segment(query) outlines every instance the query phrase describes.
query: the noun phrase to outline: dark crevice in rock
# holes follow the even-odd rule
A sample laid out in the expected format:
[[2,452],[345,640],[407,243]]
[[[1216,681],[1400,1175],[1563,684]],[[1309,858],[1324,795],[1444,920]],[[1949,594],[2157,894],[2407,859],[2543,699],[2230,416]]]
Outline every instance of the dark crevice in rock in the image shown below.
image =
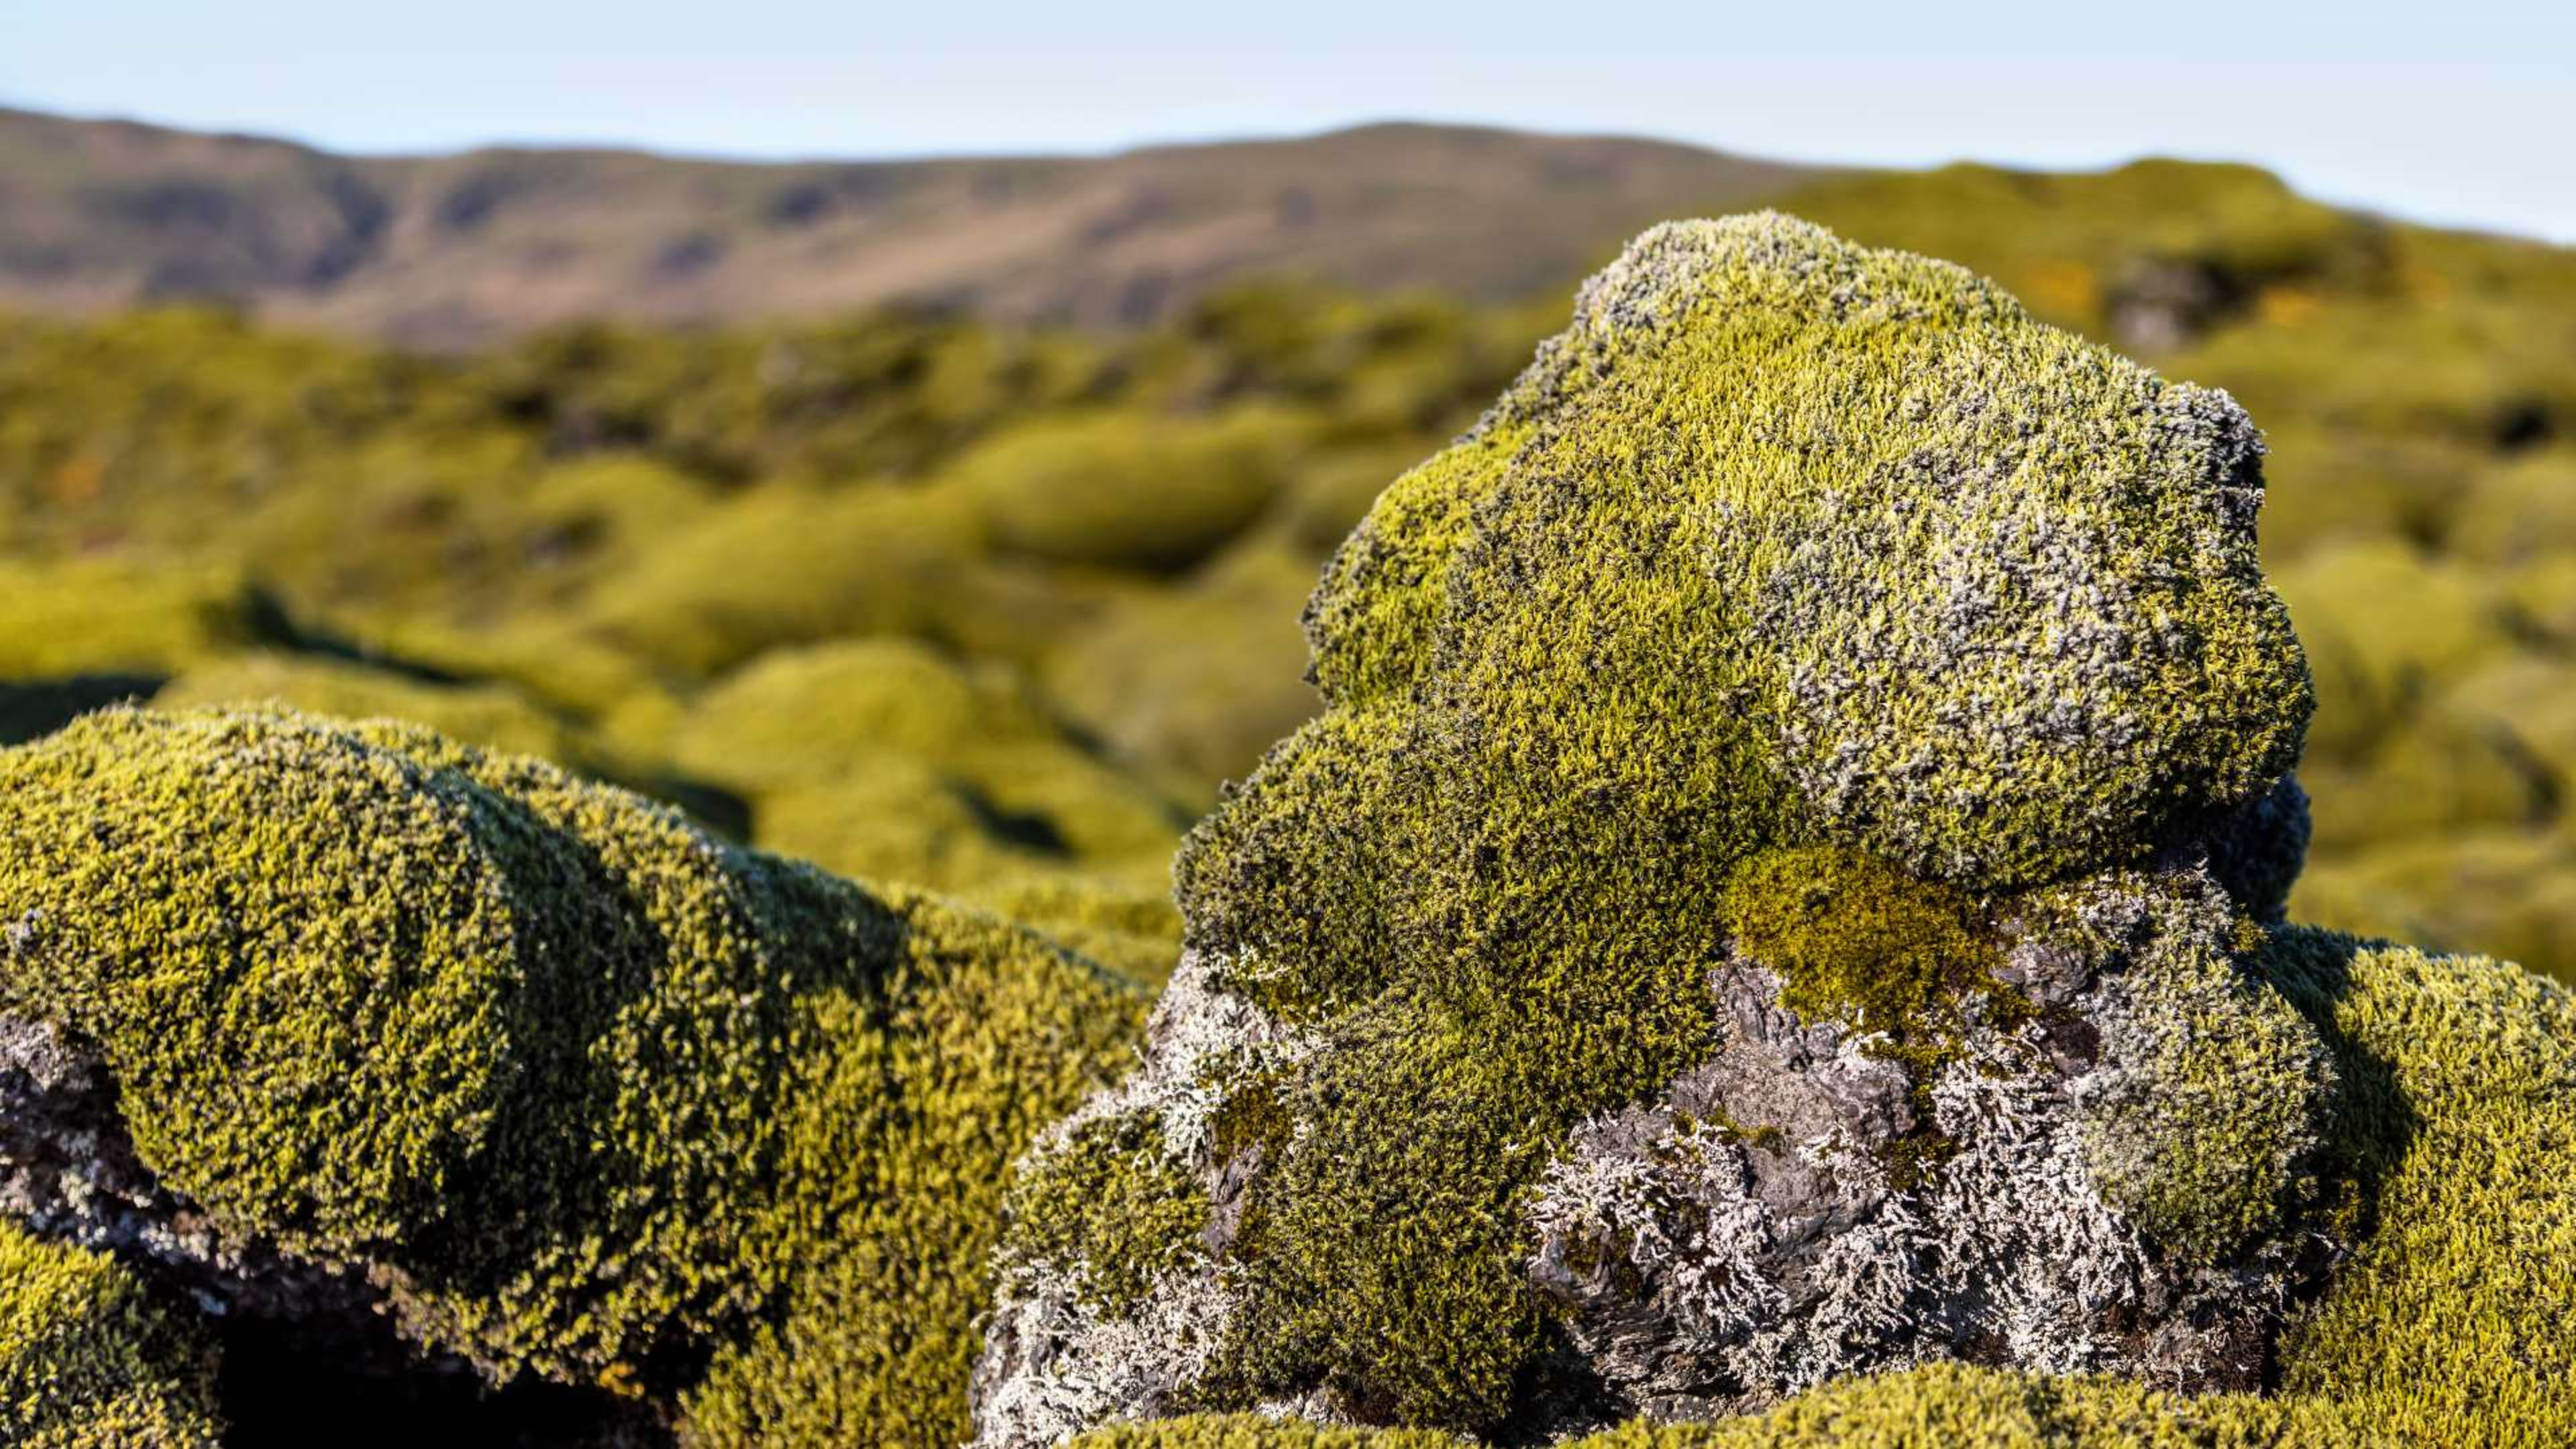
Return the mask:
[[[462,1358],[426,1352],[399,1336],[383,1290],[356,1270],[298,1259],[256,1238],[228,1232],[184,1196],[164,1187],[138,1157],[117,1109],[116,1085],[102,1064],[49,1025],[0,1016],[0,1213],[43,1236],[111,1253],[203,1314],[220,1342],[219,1394],[232,1439],[243,1444],[360,1441],[389,1446],[475,1444],[630,1449],[673,1443],[670,1431],[641,1403],[605,1392],[525,1379],[495,1387]],[[34,928],[24,920],[9,923],[13,933]]]

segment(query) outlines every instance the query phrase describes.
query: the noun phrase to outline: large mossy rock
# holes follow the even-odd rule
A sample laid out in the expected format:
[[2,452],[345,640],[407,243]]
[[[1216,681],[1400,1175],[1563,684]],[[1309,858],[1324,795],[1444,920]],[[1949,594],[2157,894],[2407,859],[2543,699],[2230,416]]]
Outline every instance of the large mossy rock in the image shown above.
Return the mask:
[[[952,1443],[964,1430],[965,1384],[1005,1173],[1035,1130],[1110,1077],[1142,1015],[1142,998],[1091,965],[1000,921],[898,888],[877,892],[706,837],[675,812],[527,759],[490,755],[399,724],[339,726],[283,712],[119,713],[96,715],[0,761],[0,1017],[87,1066],[7,1079],[8,1206],[52,1235],[112,1249],[188,1286],[210,1307],[289,1321],[379,1307],[422,1351],[468,1358],[496,1383],[536,1376],[625,1396],[696,1443],[823,1442],[864,1423],[886,1443]],[[26,1141],[57,1117],[82,1129]]]
[[2199,1391],[2257,1388],[2272,1374],[2285,1305],[2316,1277],[2337,1066],[2260,955],[2305,847],[2305,800],[2289,777],[2312,703],[2304,657],[2256,562],[2260,443],[2235,405],[2045,326],[1963,270],[1762,216],[1658,227],[1585,288],[1573,321],[1469,436],[1394,484],[1331,566],[1306,615],[1325,713],[1286,741],[1194,833],[1179,867],[1188,954],[1149,1031],[1146,1068],[1046,1135],[1014,1196],[996,1324],[979,1376],[979,1429],[989,1443],[1041,1443],[1113,1418],[1267,1407],[1326,1422],[1518,1435],[1754,1410],[1838,1375],[1945,1359],[2033,1372],[2112,1371]]

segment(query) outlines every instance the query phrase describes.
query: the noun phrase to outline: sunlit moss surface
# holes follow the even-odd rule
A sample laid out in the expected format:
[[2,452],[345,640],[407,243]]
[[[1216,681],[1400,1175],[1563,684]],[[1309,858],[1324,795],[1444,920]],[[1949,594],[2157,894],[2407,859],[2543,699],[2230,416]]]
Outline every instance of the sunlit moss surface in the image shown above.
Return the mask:
[[[2299,1311],[2286,1338],[2279,1394],[2177,1397],[2121,1380],[2033,1376],[1943,1365],[1812,1389],[1770,1413],[1712,1424],[1632,1426],[1576,1441],[1600,1449],[1788,1449],[1809,1445],[2192,1446],[2430,1444],[2554,1445],[2576,1434],[2576,1353],[2560,1328],[2576,1306],[2563,1266],[2576,1254],[2576,1193],[2562,1167],[2576,1147],[2576,996],[2505,963],[2424,953],[2302,927],[2277,932],[2266,954],[2300,1006],[2326,1034],[2350,1087],[2330,1147],[2353,1185],[2343,1209],[2360,1246],[2320,1299]],[[1358,1433],[1246,1418],[1207,1418],[1101,1431],[1080,1442],[1103,1449],[1341,1449],[1381,1443],[1395,1449],[1460,1441],[1414,1432]]]
[[[1993,287],[1950,265],[1860,248],[1778,215],[1659,227],[1586,288],[1575,318],[1473,433],[1392,487],[1330,565],[1306,615],[1325,713],[1284,742],[1195,831],[1178,869],[1187,940],[1230,1005],[1169,1028],[1258,1011],[1307,1044],[1279,1086],[1289,1134],[1238,1123],[1265,1147],[1218,1267],[1230,1311],[1196,1394],[1230,1407],[1310,1395],[1373,1421],[1502,1430],[1547,1388],[1550,1319],[1525,1281],[1520,1205],[1576,1123],[1652,1095],[1720,1049],[1723,1011],[1708,972],[1731,951],[1777,972],[1792,1010],[1866,1033],[1930,1085],[1968,1023],[2008,1017],[1996,922],[2052,881],[2146,862],[2268,798],[2295,757],[2311,701],[2301,653],[2254,560],[2255,438],[2233,405],[2038,323]],[[2137,1215],[2213,1258],[2271,1220],[2313,1096],[2296,1032],[2238,1036],[2224,955],[2141,970],[2212,1021],[2137,1073],[2161,1087],[2126,1129],[2162,1161],[2120,1179]],[[1206,1213],[1161,1186],[1143,1139],[1113,1180],[1081,1140],[1044,1149],[1031,1170],[1068,1186],[1023,1206],[1009,1252],[1130,1283],[1138,1253],[1051,1255],[1048,1246],[1159,1232],[1166,1266],[1193,1257]],[[1272,1089],[1237,1045],[1192,1086],[1233,1110]],[[2174,1103],[2260,1071],[2288,1121]],[[1938,1146],[1915,1139],[1889,1168],[1910,1184]],[[2195,1133],[2211,1142],[2208,1173],[2171,1167]],[[1131,1203],[1114,1235],[1094,1221],[1102,1200]],[[1134,1113],[1111,1113],[1085,1131],[1140,1132]]]
[[403,724],[331,725],[283,712],[97,715],[44,742],[0,755],[0,893],[9,903],[0,1008],[93,1043],[118,1082],[123,1123],[144,1163],[226,1226],[309,1256],[362,1263],[387,1286],[404,1332],[508,1376],[525,1372],[659,1397],[692,1417],[702,1442],[753,1442],[836,1423],[880,1424],[889,1443],[954,1440],[1004,1169],[1027,1137],[1110,1071],[1142,1012],[1139,996],[1024,930],[900,887],[876,892],[710,839],[672,812],[524,758],[486,754]]

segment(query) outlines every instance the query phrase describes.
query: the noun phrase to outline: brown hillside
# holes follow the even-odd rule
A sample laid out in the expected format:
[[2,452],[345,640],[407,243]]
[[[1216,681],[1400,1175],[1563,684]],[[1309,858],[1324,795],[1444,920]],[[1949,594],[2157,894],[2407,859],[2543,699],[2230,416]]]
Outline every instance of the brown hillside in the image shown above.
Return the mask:
[[459,345],[582,316],[683,322],[810,314],[889,302],[958,303],[999,318],[1093,324],[1150,322],[1219,280],[1254,272],[1296,273],[1373,291],[1428,289],[1485,300],[1558,290],[1642,225],[1668,216],[1738,209],[1818,173],[1670,143],[1411,124],[1377,125],[1303,139],[1160,147],[1106,157],[749,164],[612,151],[503,149],[427,158],[347,158],[284,142],[0,110],[0,306],[79,312],[173,298],[229,300],[272,320],[431,345]]

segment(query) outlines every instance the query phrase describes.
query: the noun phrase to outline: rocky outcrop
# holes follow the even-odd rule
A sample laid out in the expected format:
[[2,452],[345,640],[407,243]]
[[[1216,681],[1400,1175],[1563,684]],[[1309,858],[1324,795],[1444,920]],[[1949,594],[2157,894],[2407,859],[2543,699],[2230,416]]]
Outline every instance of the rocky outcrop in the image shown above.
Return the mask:
[[2317,1157],[2338,1084],[2326,1047],[2258,961],[2305,842],[2305,803],[2288,775],[2311,704],[2300,651],[2254,557],[2260,444],[2235,405],[2049,329],[1958,268],[1859,248],[1777,216],[1659,227],[1585,288],[1574,320],[1470,436],[1395,484],[1331,567],[1307,614],[1325,715],[1279,747],[1194,835],[1180,867],[1189,956],[1150,1031],[1146,1068],[1039,1141],[1014,1202],[977,1403],[984,1443],[1048,1443],[1106,1420],[1224,1408],[1517,1436],[1754,1410],[1839,1375],[1945,1360],[2049,1372],[2110,1371],[2199,1392],[2262,1386],[2285,1311],[2320,1270]]

